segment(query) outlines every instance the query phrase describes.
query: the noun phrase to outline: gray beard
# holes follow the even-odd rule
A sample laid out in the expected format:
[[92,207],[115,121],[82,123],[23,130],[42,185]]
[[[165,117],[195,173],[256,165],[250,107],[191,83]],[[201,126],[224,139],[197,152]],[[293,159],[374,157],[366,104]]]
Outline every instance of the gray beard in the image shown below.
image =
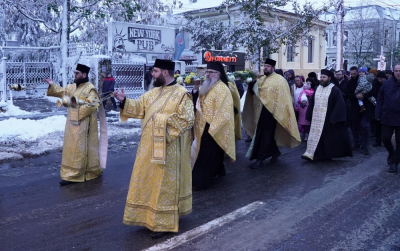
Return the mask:
[[199,90],[199,94],[202,96],[206,95],[210,89],[219,79],[215,79],[211,78],[207,79],[206,77],[206,81],[205,79],[202,84],[200,89]]

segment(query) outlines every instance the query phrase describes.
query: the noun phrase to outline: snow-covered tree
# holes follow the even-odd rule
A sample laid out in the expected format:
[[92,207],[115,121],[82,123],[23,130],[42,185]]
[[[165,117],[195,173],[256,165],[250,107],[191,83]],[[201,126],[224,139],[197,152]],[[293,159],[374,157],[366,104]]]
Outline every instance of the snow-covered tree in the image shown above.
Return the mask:
[[[258,63],[262,60],[261,53],[267,56],[278,51],[282,44],[295,44],[310,33],[311,28],[315,25],[314,21],[318,20],[319,14],[332,4],[329,4],[325,7],[317,9],[313,7],[310,3],[306,3],[301,7],[296,1],[286,0],[227,0],[224,4],[214,10],[223,15],[227,15],[227,20],[224,21],[220,19],[211,21],[207,21],[201,18],[201,13],[194,11],[188,12],[184,14],[188,22],[184,29],[192,35],[194,45],[191,49],[196,52],[206,49],[218,49],[233,50],[241,47],[245,48],[248,58],[256,63],[258,69]],[[290,12],[281,9],[292,2],[292,11]]]
[[[71,34],[75,34],[79,41],[94,41],[100,44],[104,44],[107,39],[107,24],[109,20],[139,22],[157,24],[162,20],[161,16],[167,15],[171,13],[171,8],[159,0],[17,0],[0,0],[0,6],[5,12],[7,17],[15,17],[22,18],[21,25],[12,21],[8,21],[8,30],[17,30],[21,29],[24,41],[34,44],[42,42],[48,45],[49,41],[54,41],[53,45],[61,45],[61,57],[62,61],[61,65],[63,83],[67,81],[66,63],[68,56],[68,42]],[[38,35],[42,32],[44,36]]]

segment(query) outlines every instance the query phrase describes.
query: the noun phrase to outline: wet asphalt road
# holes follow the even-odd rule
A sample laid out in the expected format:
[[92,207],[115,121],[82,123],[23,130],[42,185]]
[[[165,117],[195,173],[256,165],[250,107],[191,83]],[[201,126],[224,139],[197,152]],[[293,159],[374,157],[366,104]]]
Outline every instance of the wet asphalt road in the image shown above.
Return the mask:
[[[305,143],[294,149],[282,149],[283,154],[277,163],[254,171],[247,167],[250,163],[244,156],[248,146],[243,140],[237,143],[237,162],[226,162],[227,176],[220,180],[207,190],[193,192],[193,213],[180,219],[180,234],[188,231],[255,201],[263,201],[263,205],[256,210],[174,249],[179,250],[400,250],[400,176],[387,173],[386,153],[383,147],[371,149],[371,155],[367,156],[355,151],[354,157],[327,162],[306,162],[299,157],[305,150]],[[148,229],[122,225],[122,219],[125,200],[137,146],[110,149],[107,168],[102,178],[84,183],[63,187],[58,186],[61,151],[56,151],[39,157],[0,163],[0,250],[141,250],[162,242],[177,235],[172,233],[157,240],[151,240]]]
[[[256,201],[265,203],[252,212],[175,248],[174,250],[400,250],[400,176],[387,173],[386,153],[383,147],[370,148],[371,155],[367,156],[355,151],[354,157],[340,159],[330,162],[306,162],[299,157],[305,150],[305,143],[294,149],[281,149],[283,154],[278,162],[258,170],[252,170],[247,167],[250,163],[244,156],[249,145],[242,140],[237,142],[237,161],[233,163],[226,161],[227,176],[220,180],[207,190],[193,192],[193,213],[180,218],[180,234],[170,234],[158,240],[151,240],[148,229],[122,225],[122,218],[128,187],[136,152],[136,145],[125,145],[111,139],[107,167],[102,177],[89,182],[63,187],[58,186],[61,151],[54,151],[39,157],[0,162],[0,250],[142,250],[177,236]],[[25,110],[41,112],[35,117],[40,118],[66,112],[47,100],[16,100],[16,105]],[[132,136],[127,139],[123,136],[125,142],[138,142],[139,136]]]

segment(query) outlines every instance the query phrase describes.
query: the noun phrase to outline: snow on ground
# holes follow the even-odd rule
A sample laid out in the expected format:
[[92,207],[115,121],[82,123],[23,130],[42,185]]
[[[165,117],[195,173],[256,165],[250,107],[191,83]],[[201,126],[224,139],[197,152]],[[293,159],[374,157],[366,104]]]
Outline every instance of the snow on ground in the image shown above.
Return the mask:
[[[66,121],[66,117],[62,115],[53,116],[38,120],[10,118],[6,120],[0,121],[0,161],[8,159],[20,159],[26,156],[35,156],[43,154],[53,150],[60,150],[63,144],[64,130]],[[125,123],[120,122],[118,119],[114,118],[107,118],[108,122],[108,137],[120,141],[129,141],[128,137],[130,137],[141,132],[140,125],[140,120],[136,119],[130,119]]]
[[7,111],[5,112],[0,112],[0,117],[12,116],[25,115],[32,114],[36,114],[39,112],[30,112],[22,110],[18,107],[12,104],[12,102],[7,102]]
[[59,100],[62,100],[60,98],[48,96],[46,95],[45,94],[42,98],[47,100],[53,103],[56,103],[58,99]]

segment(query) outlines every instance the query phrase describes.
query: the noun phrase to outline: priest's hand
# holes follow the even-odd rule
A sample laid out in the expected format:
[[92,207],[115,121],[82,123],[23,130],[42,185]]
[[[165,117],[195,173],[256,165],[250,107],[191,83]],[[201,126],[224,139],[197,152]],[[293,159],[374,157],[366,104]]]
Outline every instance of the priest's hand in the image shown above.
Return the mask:
[[121,92],[118,92],[118,90],[113,93],[115,98],[119,101],[121,102],[125,99],[126,95],[125,96],[124,90],[125,89],[121,88]]
[[356,98],[360,100],[364,100],[362,99],[364,98],[362,93],[358,93],[357,95],[356,93]]
[[53,83],[52,79],[50,78],[44,78],[44,81],[50,85],[54,84]]

